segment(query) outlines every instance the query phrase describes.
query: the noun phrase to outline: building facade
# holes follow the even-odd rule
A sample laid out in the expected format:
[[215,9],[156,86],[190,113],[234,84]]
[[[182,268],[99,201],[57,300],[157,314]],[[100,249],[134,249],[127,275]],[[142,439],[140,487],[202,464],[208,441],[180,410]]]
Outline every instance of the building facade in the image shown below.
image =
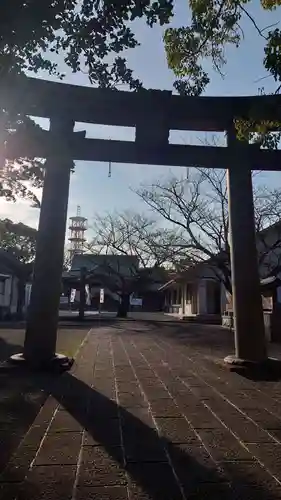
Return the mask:
[[[208,322],[221,323],[223,317],[228,325],[227,317],[231,316],[232,310],[232,298],[230,293],[226,289],[222,280],[219,279],[219,271],[210,265],[209,261],[205,261],[192,266],[184,272],[178,274],[171,280],[162,286],[161,290],[165,292],[165,311],[170,314],[176,315],[182,318]],[[261,281],[270,277],[281,278],[281,221],[257,233],[257,255]],[[281,292],[279,295],[281,304]],[[231,320],[230,325],[234,324]]]
[[199,264],[190,270],[178,275],[160,288],[165,292],[165,312],[179,316],[185,319],[197,319],[202,321],[217,322],[221,322],[221,316],[226,306],[226,295],[224,286],[218,279],[211,267],[206,264]]
[[0,320],[11,318],[24,312],[25,304],[25,289],[26,283],[30,274],[30,265],[21,264],[14,256],[5,250],[0,249]]

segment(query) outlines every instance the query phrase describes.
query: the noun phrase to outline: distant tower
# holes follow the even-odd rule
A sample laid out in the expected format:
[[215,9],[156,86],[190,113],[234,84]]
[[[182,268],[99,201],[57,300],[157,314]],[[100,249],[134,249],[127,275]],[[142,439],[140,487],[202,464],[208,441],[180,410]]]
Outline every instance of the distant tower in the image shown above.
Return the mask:
[[69,254],[71,262],[74,256],[75,255],[80,254],[80,255],[84,253],[84,244],[86,240],[85,237],[85,232],[87,229],[87,218],[81,216],[81,207],[77,205],[77,212],[76,216],[70,218],[70,226],[69,224],[70,235],[68,239],[70,243]]

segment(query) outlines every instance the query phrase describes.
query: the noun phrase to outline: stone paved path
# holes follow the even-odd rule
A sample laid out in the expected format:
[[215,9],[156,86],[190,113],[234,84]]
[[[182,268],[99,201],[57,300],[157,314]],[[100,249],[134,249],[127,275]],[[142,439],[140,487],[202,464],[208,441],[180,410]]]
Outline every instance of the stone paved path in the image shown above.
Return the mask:
[[71,499],[121,500],[234,499],[281,499],[281,382],[263,381],[255,382],[226,371],[214,362],[215,357],[228,353],[230,335],[221,329],[217,333],[211,328],[166,325],[124,322],[111,327],[93,329],[84,342],[72,373],[66,373],[59,378],[41,380],[42,390],[49,390],[51,394],[14,456],[0,477],[0,499],[10,500]]
[[[42,390],[38,384],[38,375],[27,371],[8,370],[1,365],[1,361],[5,361],[13,354],[22,352],[25,332],[20,328],[2,328],[2,322],[0,325],[0,473],[11,456],[14,453],[46,400],[48,394]],[[60,327],[58,332],[57,345],[58,351],[69,356],[74,356],[90,328],[79,325],[78,327]]]

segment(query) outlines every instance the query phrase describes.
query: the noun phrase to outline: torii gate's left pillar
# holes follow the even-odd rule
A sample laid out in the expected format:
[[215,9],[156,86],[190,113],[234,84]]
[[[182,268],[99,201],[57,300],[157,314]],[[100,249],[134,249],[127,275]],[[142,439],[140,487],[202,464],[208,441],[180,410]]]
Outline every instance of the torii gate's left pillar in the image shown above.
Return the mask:
[[[54,118],[50,120],[50,133],[54,138],[54,152],[47,159],[45,165],[45,174],[39,223],[31,296],[28,314],[23,355],[15,355],[14,358],[23,360],[33,367],[43,368],[58,362],[63,364],[68,362],[67,358],[56,354],[56,346],[59,306],[61,290],[66,225],[70,178],[72,160],[67,147],[73,135],[74,121]],[[55,147],[60,143],[62,147]]]

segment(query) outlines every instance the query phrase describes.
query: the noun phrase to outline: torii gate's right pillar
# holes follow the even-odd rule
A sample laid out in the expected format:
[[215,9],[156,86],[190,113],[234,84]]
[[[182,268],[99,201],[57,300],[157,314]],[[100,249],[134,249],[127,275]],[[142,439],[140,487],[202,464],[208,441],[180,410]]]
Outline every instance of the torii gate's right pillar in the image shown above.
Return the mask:
[[261,363],[267,359],[267,354],[261,294],[256,242],[252,178],[251,168],[245,163],[245,144],[237,140],[235,132],[231,130],[227,134],[229,153],[229,167],[227,173],[227,179],[229,210],[230,245],[232,284],[232,292],[235,335],[235,356],[229,356],[224,360],[229,363],[238,363],[242,361],[250,361],[254,363]]

